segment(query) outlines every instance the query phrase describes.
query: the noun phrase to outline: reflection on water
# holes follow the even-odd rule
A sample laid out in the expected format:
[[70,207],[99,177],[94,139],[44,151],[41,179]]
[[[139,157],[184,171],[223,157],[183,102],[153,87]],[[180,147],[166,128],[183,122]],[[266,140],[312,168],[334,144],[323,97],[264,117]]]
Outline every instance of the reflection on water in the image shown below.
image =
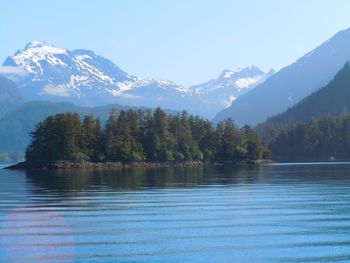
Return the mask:
[[221,184],[225,185],[239,183],[247,183],[259,179],[255,176],[258,168],[252,169],[248,166],[232,167],[216,166],[214,167],[193,167],[189,168],[173,167],[152,169],[148,168],[104,170],[81,170],[71,171],[67,170],[45,171],[26,171],[26,177],[29,183],[33,183],[39,185],[41,189],[48,189],[61,192],[78,191],[95,187],[107,187],[111,190],[134,190],[148,188],[159,188],[194,187],[204,185],[217,184]]
[[227,166],[184,168],[97,170],[23,172],[0,170],[0,262],[160,262],[350,262],[350,164],[320,164],[297,165]]

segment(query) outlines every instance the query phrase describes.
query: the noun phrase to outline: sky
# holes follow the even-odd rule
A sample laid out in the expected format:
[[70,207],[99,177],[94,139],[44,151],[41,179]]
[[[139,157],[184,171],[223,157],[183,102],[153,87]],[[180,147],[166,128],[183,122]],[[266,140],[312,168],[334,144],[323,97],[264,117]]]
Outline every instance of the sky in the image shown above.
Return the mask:
[[255,65],[267,72],[271,68],[278,70],[296,60],[331,37],[339,31],[350,27],[350,1],[346,0],[221,0],[113,0],[21,0],[1,0],[0,30],[1,39],[0,50],[0,63],[19,49],[23,49],[30,40],[43,41],[62,48],[75,49],[89,49],[112,60],[123,70],[133,75],[171,80],[181,85],[188,86],[201,83],[216,77],[225,69]]

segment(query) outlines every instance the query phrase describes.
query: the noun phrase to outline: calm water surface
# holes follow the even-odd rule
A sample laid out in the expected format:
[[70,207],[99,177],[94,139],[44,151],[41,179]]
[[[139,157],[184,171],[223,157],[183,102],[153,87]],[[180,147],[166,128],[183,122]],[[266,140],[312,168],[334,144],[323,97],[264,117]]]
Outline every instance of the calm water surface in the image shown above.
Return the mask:
[[101,171],[27,172],[0,170],[0,262],[250,262],[350,262],[350,164],[266,165],[255,167],[237,167],[227,166],[192,168],[177,168]]

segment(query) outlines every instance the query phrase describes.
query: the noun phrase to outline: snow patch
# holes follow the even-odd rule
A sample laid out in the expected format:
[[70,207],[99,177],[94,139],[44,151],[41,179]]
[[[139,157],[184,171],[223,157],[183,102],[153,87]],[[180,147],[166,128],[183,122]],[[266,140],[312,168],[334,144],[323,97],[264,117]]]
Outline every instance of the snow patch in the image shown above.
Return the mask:
[[225,77],[226,79],[231,77],[234,73],[233,71],[226,71],[224,75],[224,79]]
[[236,97],[234,96],[229,96],[229,97],[225,102],[225,108],[227,108],[231,106],[232,104],[236,99]]
[[256,83],[260,80],[262,76],[257,76],[259,77],[254,77],[240,78],[235,81],[235,85],[239,88],[237,89],[245,89],[251,86]]

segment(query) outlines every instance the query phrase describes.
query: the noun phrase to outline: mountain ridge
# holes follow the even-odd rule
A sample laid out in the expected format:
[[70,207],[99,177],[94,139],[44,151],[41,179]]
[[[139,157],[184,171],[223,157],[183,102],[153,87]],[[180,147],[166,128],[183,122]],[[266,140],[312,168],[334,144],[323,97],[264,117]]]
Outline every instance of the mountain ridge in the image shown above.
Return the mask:
[[191,86],[189,89],[203,98],[208,101],[211,99],[216,98],[212,101],[214,102],[211,106],[216,109],[218,106],[214,104],[218,104],[223,108],[230,106],[233,101],[238,97],[253,89],[260,83],[261,83],[274,74],[274,70],[271,69],[268,73],[264,72],[256,66],[252,65],[244,68],[237,68],[232,70],[226,69],[222,71],[218,77],[210,80],[201,84]]
[[346,62],[342,69],[341,69],[327,85],[317,90],[294,105],[284,112],[267,119],[266,124],[278,124],[298,122],[304,122],[314,118],[318,118],[328,114],[334,116],[338,116],[343,113],[350,112],[350,66],[349,62]]
[[[70,50],[56,47],[44,42],[32,41],[27,44],[23,50],[18,50],[13,56],[9,56],[2,66],[18,68],[26,72],[25,76],[18,76],[14,79],[21,91],[26,101],[36,100],[65,101],[84,106],[100,106],[110,104],[117,104],[134,106],[170,108],[176,110],[186,110],[194,114],[202,115],[211,119],[218,111],[230,105],[234,98],[240,95],[238,86],[231,83],[224,84],[226,90],[220,95],[213,91],[199,92],[199,85],[195,88],[182,86],[168,80],[161,80],[149,78],[142,78],[126,73],[110,60],[96,54],[92,51],[82,49]],[[245,68],[256,75],[240,77],[240,90],[246,90],[253,88],[255,83],[266,78],[265,73],[255,67]],[[231,71],[233,77],[240,73]]]
[[282,112],[319,88],[327,84],[350,58],[350,28],[339,32],[329,39],[291,64],[283,68],[261,84],[257,85],[254,89],[239,97],[232,106],[223,110],[217,114],[214,120],[218,121],[229,117],[235,120],[238,125],[245,125],[243,124],[255,125],[264,121],[269,117]]

